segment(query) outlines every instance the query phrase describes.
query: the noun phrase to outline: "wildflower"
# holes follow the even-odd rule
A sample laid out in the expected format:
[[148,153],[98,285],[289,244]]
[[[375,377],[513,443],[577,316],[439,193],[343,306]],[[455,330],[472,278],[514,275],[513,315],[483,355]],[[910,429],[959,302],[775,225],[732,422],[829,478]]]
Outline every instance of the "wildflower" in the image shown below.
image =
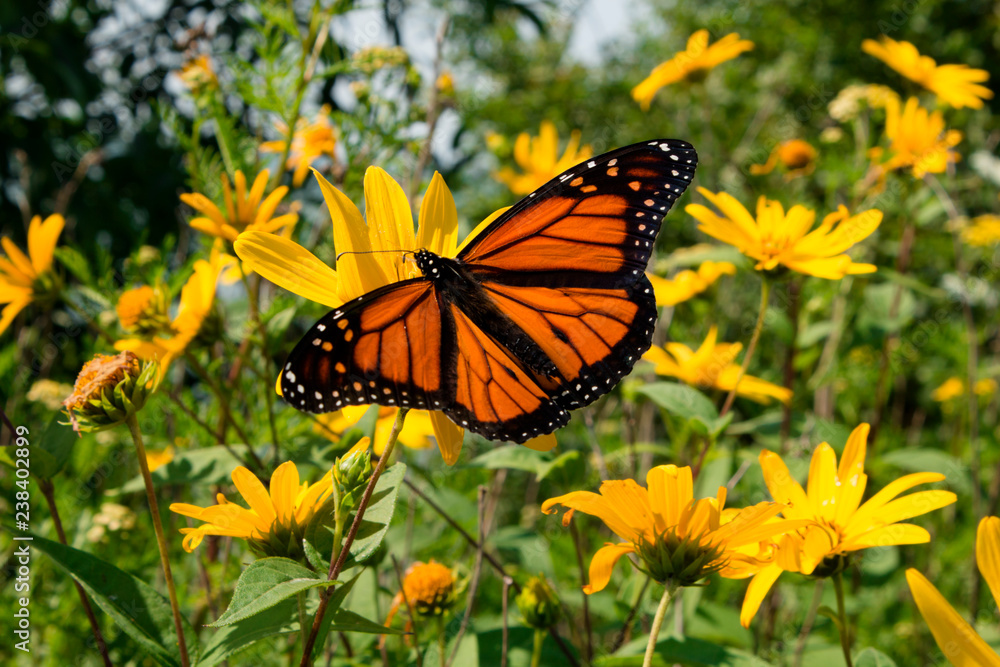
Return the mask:
[[298,216],[295,212],[273,217],[275,210],[288,191],[288,186],[281,186],[275,189],[264,199],[264,195],[270,172],[266,169],[258,173],[248,193],[246,179],[241,170],[236,170],[234,179],[235,197],[227,174],[221,176],[225,213],[208,197],[200,193],[185,193],[180,195],[181,201],[204,215],[190,219],[190,226],[204,233],[233,242],[241,232],[248,230],[272,232],[297,223]]
[[228,501],[222,493],[217,494],[218,504],[203,508],[185,503],[172,503],[169,509],[178,514],[206,522],[203,526],[179,529],[185,535],[182,548],[191,553],[207,535],[231,536],[245,539],[254,551],[269,556],[302,557],[302,537],[332,494],[332,469],[314,484],[300,483],[299,472],[294,462],[289,461],[278,466],[270,479],[270,492],[257,477],[245,467],[239,466],[232,473],[233,483],[248,505],[249,509]]
[[940,490],[920,491],[898,499],[900,494],[917,485],[942,481],[946,477],[938,473],[915,473],[896,479],[861,505],[868,481],[864,469],[869,424],[861,424],[850,434],[838,468],[836,453],[825,441],[814,450],[810,467],[807,493],[792,477],[779,455],[765,449],[759,457],[768,489],[775,501],[784,505],[782,514],[785,518],[809,521],[807,526],[788,533],[776,541],[772,561],[756,573],[748,589],[741,613],[741,624],[748,627],[761,602],[782,572],[797,572],[815,577],[826,577],[842,572],[851,553],[868,548],[930,542],[930,534],[919,526],[899,522],[951,504],[957,499],[954,493]]
[[92,519],[93,525],[86,531],[86,538],[91,542],[100,542],[108,532],[117,532],[123,530],[131,530],[136,524],[136,515],[130,508],[116,503],[102,503],[98,512]]
[[455,95],[454,78],[450,71],[443,71],[438,77],[435,83],[435,88],[439,94],[445,97],[451,97]]
[[[300,119],[293,134],[285,168],[293,169],[293,187],[300,187],[304,181],[309,169],[313,162],[324,156],[333,158],[336,145],[336,134],[329,115],[331,110],[329,105],[324,105],[311,123]],[[262,142],[260,151],[283,153],[287,145],[287,140]],[[280,122],[277,127],[282,136],[289,137],[288,126]]]
[[723,275],[734,275],[736,271],[736,266],[729,262],[706,261],[701,263],[696,271],[687,269],[679,272],[671,279],[666,279],[650,274],[646,275],[653,286],[657,306],[673,306],[685,301],[704,291]]
[[610,480],[602,483],[599,494],[583,491],[576,491],[545,501],[542,506],[542,513],[552,513],[554,505],[562,505],[572,510],[563,517],[567,524],[574,510],[599,517],[623,542],[618,544],[608,543],[596,553],[590,565],[589,582],[582,590],[588,594],[599,592],[609,583],[613,567],[622,556],[631,553],[637,555],[650,576],[659,583],[669,582],[683,586],[693,585],[713,572],[720,572],[725,578],[737,564],[747,561],[736,549],[782,533],[799,524],[767,521],[782,511],[782,505],[765,502],[743,509],[725,524],[722,519],[727,490],[720,486],[716,498],[694,499],[691,468],[663,465],[652,468],[647,476],[647,488],[640,487],[634,480]]
[[134,353],[126,351],[115,356],[98,354],[84,365],[77,378],[71,394],[62,402],[76,432],[104,430],[122,423],[144,406],[149,395],[155,390],[158,383],[158,365],[154,363],[143,364]]
[[119,297],[116,307],[116,311],[122,328],[126,331],[149,335],[169,328],[169,318],[166,295],[161,287],[154,288],[146,285],[137,288],[126,290]]
[[[366,171],[364,182],[367,222],[351,201],[319,174],[315,173],[332,217],[334,245],[342,255],[335,271],[295,242],[275,235],[252,231],[243,233],[235,244],[237,255],[259,274],[283,288],[308,299],[334,308],[382,286],[417,276],[420,271],[411,263],[405,262],[402,252],[369,252],[385,250],[398,251],[425,248],[439,255],[453,258],[461,247],[457,245],[457,210],[452,196],[441,175],[436,172],[421,203],[417,233],[413,228],[411,208],[402,189],[383,169],[372,167]],[[429,415],[437,444],[446,463],[451,466],[458,460],[465,432],[440,412],[432,410]],[[556,446],[555,438],[551,434],[530,440],[527,446],[544,451]]]
[[779,164],[784,168],[786,180],[811,173],[814,169],[817,156],[817,151],[812,145],[802,139],[793,139],[779,143],[771,152],[767,161],[763,164],[756,164],[749,166],[750,173],[754,175],[762,175],[771,173]]
[[883,109],[889,104],[890,100],[898,101],[899,97],[897,93],[886,86],[874,84],[853,84],[842,89],[828,106],[830,116],[840,122],[847,122],[856,118],[860,112],[862,102],[872,109]]
[[547,630],[556,624],[561,616],[561,609],[557,595],[543,575],[539,575],[530,578],[516,598],[516,604],[528,626],[536,629]]
[[206,54],[200,54],[184,63],[178,75],[193,93],[197,95],[202,92],[218,88],[218,80],[210,60]]
[[714,194],[703,187],[699,192],[721,212],[721,217],[702,204],[689,204],[684,210],[699,221],[699,230],[719,240],[736,247],[745,255],[757,260],[756,270],[770,271],[781,265],[799,273],[830,279],[839,279],[849,274],[870,273],[876,271],[875,265],[856,263],[844,252],[874,232],[882,221],[882,211],[870,209],[851,216],[845,206],[826,216],[820,226],[811,231],[815,218],[815,212],[800,205],[795,205],[786,213],[780,202],[769,200],[762,196],[758,199],[756,220],[737,200],[727,193]]
[[[316,415],[313,431],[334,442],[339,442],[341,435],[358,423],[368,410],[370,406],[347,406],[335,412]],[[434,425],[428,411],[414,409],[409,411],[397,441],[412,449],[426,449],[433,445],[431,438],[435,436]],[[387,442],[398,412],[398,408],[379,406],[374,433],[374,454],[380,456]]]
[[0,336],[4,333],[18,314],[27,306],[33,302],[45,304],[51,302],[58,291],[58,279],[52,268],[55,245],[65,223],[64,218],[57,213],[42,220],[40,216],[34,216],[29,225],[27,242],[28,254],[23,253],[8,237],[0,239],[6,257],[0,257],[0,304],[6,304],[0,312]]
[[[966,383],[958,377],[951,377],[934,390],[931,394],[932,399],[937,402],[945,403],[964,396],[966,392]],[[973,393],[979,396],[990,396],[997,392],[998,385],[995,379],[989,378],[985,378],[977,381],[973,386]]]
[[961,233],[963,240],[969,245],[982,247],[1000,243],[1000,216],[993,214],[986,214],[978,216],[972,220],[971,224],[963,229]]
[[[909,568],[905,573],[913,598],[945,657],[956,667],[1000,667],[1000,657],[947,601],[930,581],[914,568]],[[1000,605],[1000,517],[985,517],[979,522],[976,541],[976,563],[996,602]]]
[[589,145],[580,146],[580,133],[577,129],[573,131],[561,158],[558,153],[558,135],[554,124],[546,120],[540,124],[540,134],[536,137],[532,137],[526,132],[519,134],[514,146],[514,158],[523,173],[518,173],[510,168],[504,168],[494,175],[497,180],[507,185],[514,195],[526,195],[540,187],[559,174],[592,156],[592,151]]
[[402,583],[402,590],[394,597],[385,622],[385,627],[391,627],[391,623],[400,606],[405,603],[419,616],[441,616],[454,605],[457,598],[457,581],[453,571],[432,559],[429,563],[416,562],[407,569]]
[[177,314],[168,326],[153,333],[145,331],[145,337],[130,338],[116,341],[115,348],[119,350],[128,350],[147,360],[158,359],[164,369],[190,345],[200,331],[211,310],[219,277],[231,263],[233,258],[221,252],[217,244],[212,251],[209,260],[196,260],[193,273],[182,289]]
[[983,108],[983,100],[993,98],[993,92],[982,84],[988,80],[990,74],[985,70],[971,68],[964,64],[948,64],[938,66],[933,58],[921,55],[914,44],[904,41],[896,41],[884,35],[880,43],[870,39],[862,41],[862,51],[879,59],[904,76],[934,93],[940,101],[955,108],[969,107],[975,109]]
[[709,31],[702,29],[692,34],[687,43],[686,49],[653,69],[649,76],[632,90],[632,96],[640,105],[643,110],[648,110],[656,93],[665,86],[684,80],[698,81],[719,64],[735,58],[741,54],[754,48],[754,43],[748,40],[740,40],[738,33],[731,33],[709,46]]
[[910,97],[901,111],[898,100],[887,103],[887,112],[885,134],[889,141],[889,159],[878,164],[885,152],[881,147],[870,149],[869,154],[882,174],[903,168],[911,167],[913,178],[921,178],[927,173],[943,173],[949,164],[958,160],[960,155],[951,149],[962,140],[962,133],[957,130],[946,130],[942,114],[938,111],[931,112],[921,107],[916,97]]
[[148,450],[146,458],[150,473],[174,460],[175,452],[173,446],[168,446],[161,450]]
[[[659,375],[677,378],[690,385],[729,391],[735,386],[741,367],[734,362],[743,348],[741,343],[717,343],[717,327],[712,326],[706,338],[697,351],[677,342],[667,343],[663,348],[654,345],[643,355],[644,359],[655,364],[654,372]],[[756,402],[766,404],[774,398],[788,405],[793,395],[791,390],[745,374],[738,384],[737,394]]]
[[32,384],[26,396],[28,401],[39,403],[50,410],[59,410],[62,406],[63,399],[73,391],[72,386],[65,383],[61,383],[50,379],[40,379]]

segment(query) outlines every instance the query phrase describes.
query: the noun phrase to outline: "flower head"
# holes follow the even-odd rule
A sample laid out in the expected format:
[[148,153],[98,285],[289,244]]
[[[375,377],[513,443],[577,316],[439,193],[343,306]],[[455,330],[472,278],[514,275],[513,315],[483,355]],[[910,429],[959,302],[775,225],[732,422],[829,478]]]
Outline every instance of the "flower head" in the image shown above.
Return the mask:
[[658,91],[665,86],[684,80],[698,80],[718,65],[754,48],[754,43],[748,40],[740,40],[738,33],[731,33],[713,44],[709,45],[709,31],[702,29],[692,34],[684,51],[679,52],[671,59],[662,63],[653,69],[649,76],[632,90],[632,96],[640,105],[643,110],[648,110],[653,99]]
[[763,164],[752,164],[749,169],[751,174],[756,175],[768,174],[780,165],[784,169],[786,180],[811,173],[814,169],[817,156],[817,151],[812,145],[802,139],[794,139],[780,142],[771,152],[767,161]]
[[862,504],[868,480],[864,468],[869,424],[860,424],[849,437],[838,467],[836,454],[830,444],[822,443],[814,450],[810,467],[807,492],[794,480],[779,455],[765,449],[759,456],[766,484],[774,500],[784,505],[782,515],[786,518],[808,521],[808,525],[776,539],[771,562],[756,573],[748,589],[741,614],[742,625],[748,627],[762,600],[782,572],[789,571],[823,578],[846,568],[846,558],[853,552],[873,547],[930,542],[930,534],[919,526],[900,522],[951,504],[956,500],[956,494],[941,490],[920,491],[898,499],[900,494],[917,485],[942,481],[945,476],[937,473],[914,473],[895,480]]
[[458,594],[457,580],[452,569],[432,560],[428,563],[416,562],[407,569],[402,582],[402,590],[394,597],[385,622],[385,627],[390,627],[395,614],[404,603],[415,613],[421,616],[441,616],[454,605]]
[[63,401],[63,405],[75,430],[79,432],[104,430],[122,423],[144,406],[149,395],[155,391],[158,381],[158,365],[154,363],[143,364],[134,353],[126,351],[116,355],[97,354],[83,366],[74,385],[72,394]]
[[547,630],[556,624],[561,616],[561,609],[557,595],[544,576],[540,574],[530,578],[516,598],[517,606],[528,626],[537,629]]
[[584,491],[576,491],[545,501],[542,506],[543,513],[552,513],[557,504],[572,510],[563,517],[567,524],[575,510],[600,518],[624,542],[617,544],[608,543],[596,553],[590,565],[589,582],[582,590],[588,594],[600,591],[609,583],[613,567],[622,556],[632,553],[639,557],[647,573],[658,583],[670,582],[684,586],[693,585],[715,571],[726,577],[734,566],[747,558],[736,549],[779,534],[798,525],[780,521],[768,522],[783,509],[779,504],[762,502],[723,519],[727,487],[720,487],[716,498],[694,499],[691,468],[663,465],[652,468],[647,476],[647,489],[630,479],[605,481],[600,488],[600,494]]
[[670,280],[646,273],[653,287],[657,306],[673,306],[688,300],[707,289],[723,275],[734,275],[736,271],[736,266],[729,262],[706,261],[701,263],[696,271],[688,269],[680,271]]
[[[965,395],[966,391],[966,382],[957,377],[951,377],[944,382],[931,393],[931,397],[934,401],[944,403],[952,401]],[[977,381],[973,386],[973,393],[979,396],[983,396],[987,397],[996,393],[998,386],[996,380],[989,378],[984,378]]]
[[[286,163],[286,168],[293,169],[293,184],[296,188],[301,186],[313,162],[324,156],[333,158],[336,145],[336,133],[329,116],[331,109],[325,104],[312,122],[301,119],[296,125]],[[263,142],[260,147],[261,152],[274,152],[283,153],[287,145],[287,140]],[[286,125],[280,122],[277,127],[282,136],[287,137],[289,133]]]
[[[717,328],[712,325],[705,340],[695,352],[682,343],[668,343],[662,348],[654,345],[642,357],[655,364],[654,372],[659,375],[677,378],[690,385],[729,391],[735,386],[741,368],[735,361],[742,349],[742,343],[717,343]],[[737,390],[737,394],[766,405],[774,398],[786,404],[792,399],[792,391],[788,389],[749,375],[744,375],[740,381]]]
[[[915,602],[932,633],[938,646],[950,663],[956,667],[1000,667],[1000,657],[947,601],[930,581],[914,568],[906,570],[907,581]],[[1000,517],[984,517],[978,525],[976,542],[976,563],[996,602],[1000,605]]]
[[51,301],[58,289],[58,281],[52,269],[52,261],[57,240],[66,223],[60,214],[54,214],[42,221],[40,216],[33,217],[29,225],[27,244],[28,252],[26,256],[8,237],[0,238],[6,257],[0,257],[0,304],[6,304],[0,312],[0,336],[4,333],[19,313],[32,302],[46,303]]
[[573,131],[561,158],[558,152],[559,141],[557,131],[554,124],[546,120],[540,124],[540,134],[536,137],[532,137],[526,132],[519,134],[514,147],[514,159],[523,172],[519,173],[508,167],[500,170],[494,177],[499,181],[507,185],[514,195],[526,195],[540,187],[559,174],[592,156],[592,151],[589,145],[580,146],[580,130]]
[[166,295],[160,286],[154,287],[144,285],[139,287],[124,291],[119,297],[116,307],[116,312],[123,330],[130,332],[136,332],[143,335],[151,335],[169,328],[169,318]]
[[797,272],[829,279],[839,279],[849,274],[871,273],[877,269],[874,265],[854,262],[845,252],[854,245],[872,234],[882,221],[882,211],[870,209],[851,216],[845,206],[826,216],[820,226],[813,230],[815,212],[800,205],[795,205],[786,212],[780,203],[761,196],[758,201],[756,219],[735,198],[724,192],[715,194],[702,187],[698,191],[721,212],[721,216],[701,204],[689,204],[684,210],[699,221],[699,230],[719,240],[737,247],[743,254],[757,260],[756,270],[771,271],[780,265]]
[[190,226],[207,234],[233,242],[241,232],[249,230],[271,232],[296,224],[298,217],[297,213],[293,212],[274,217],[276,209],[288,191],[288,186],[280,186],[264,197],[269,177],[269,170],[259,172],[248,192],[246,178],[241,170],[236,170],[233,185],[225,173],[221,177],[225,213],[206,195],[199,193],[180,194],[180,200],[203,215],[190,220]]
[[841,90],[828,106],[831,117],[840,122],[850,121],[857,117],[861,109],[862,102],[872,109],[884,109],[891,100],[899,101],[899,97],[897,93],[886,86],[874,84],[852,84]]
[[[427,249],[438,255],[454,257],[459,249],[457,242],[457,210],[451,193],[440,174],[436,172],[421,203],[416,234],[408,199],[399,184],[380,168],[372,167],[366,171],[364,182],[367,221],[349,199],[320,175],[316,175],[332,218],[334,244],[341,256],[335,271],[297,243],[279,236],[252,230],[243,233],[234,245],[238,256],[258,273],[281,287],[310,300],[335,308],[379,287],[417,276],[419,271],[413,264],[405,261],[401,250]],[[429,417],[438,446],[446,463],[452,465],[458,460],[465,432],[440,411],[430,411]],[[555,438],[549,434],[530,441],[527,446],[545,451],[555,446]]]
[[249,509],[228,501],[222,493],[217,494],[218,504],[203,508],[185,503],[172,503],[169,510],[207,523],[197,527],[179,529],[185,536],[182,547],[191,553],[207,535],[231,536],[247,540],[253,550],[268,556],[302,557],[302,538],[314,519],[322,519],[320,512],[332,494],[332,471],[328,471],[319,481],[311,485],[300,481],[299,472],[295,464],[289,461],[278,466],[270,479],[270,492],[251,471],[241,466],[233,470],[232,479],[237,489],[249,506]]
[[879,59],[904,76],[934,93],[940,101],[955,108],[968,107],[978,109],[983,108],[983,100],[993,98],[993,92],[983,85],[989,78],[989,73],[985,70],[971,68],[964,64],[948,64],[938,66],[934,59],[920,54],[915,45],[909,42],[895,40],[883,35],[880,42],[869,39],[862,41],[862,51]]
[[985,214],[976,217],[972,220],[970,225],[964,228],[961,233],[963,239],[968,245],[984,247],[1000,243],[1000,216],[993,214]]
[[962,133],[957,130],[946,130],[942,114],[938,111],[931,112],[921,106],[916,97],[910,97],[901,110],[899,100],[890,100],[886,107],[887,112],[885,134],[889,142],[889,158],[879,164],[884,152],[879,146],[870,150],[869,154],[876,162],[882,175],[897,169],[911,168],[913,178],[921,178],[927,173],[943,173],[949,165],[959,159],[959,154],[951,149],[962,140]]
[[206,54],[200,54],[184,63],[178,75],[194,94],[218,88],[218,80],[210,60]]

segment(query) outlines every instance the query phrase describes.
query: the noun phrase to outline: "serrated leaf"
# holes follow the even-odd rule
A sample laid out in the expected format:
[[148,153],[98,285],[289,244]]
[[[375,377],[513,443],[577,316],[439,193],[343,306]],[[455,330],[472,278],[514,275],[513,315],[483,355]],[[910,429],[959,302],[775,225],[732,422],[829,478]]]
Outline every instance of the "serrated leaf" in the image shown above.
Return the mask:
[[370,502],[358,531],[357,536],[350,549],[350,554],[345,567],[350,567],[370,557],[382,543],[394,513],[399,489],[405,474],[406,465],[398,462],[384,471],[377,483]]
[[[158,664],[172,666],[181,664],[171,607],[167,599],[143,581],[92,555],[35,535],[30,546],[45,553],[61,568],[70,574],[86,591],[91,599]],[[198,653],[197,635],[186,619],[182,618],[189,655],[194,663]]]
[[237,582],[229,607],[219,618],[208,627],[219,627],[228,625],[253,616],[271,608],[299,592],[313,588],[330,586],[336,583],[323,578],[319,574],[288,558],[271,557],[255,561],[243,572]]
[[705,395],[689,386],[683,384],[668,382],[657,382],[641,386],[638,391],[649,398],[672,415],[686,419],[699,418],[706,424],[714,424],[718,417],[718,413],[713,403]]

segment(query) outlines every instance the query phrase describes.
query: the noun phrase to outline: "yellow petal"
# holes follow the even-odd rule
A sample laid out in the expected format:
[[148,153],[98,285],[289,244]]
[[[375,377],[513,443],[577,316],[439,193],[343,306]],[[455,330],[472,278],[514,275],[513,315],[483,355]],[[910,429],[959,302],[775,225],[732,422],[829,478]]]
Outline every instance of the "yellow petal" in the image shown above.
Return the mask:
[[232,471],[232,479],[237,489],[249,505],[251,510],[259,516],[263,524],[267,526],[264,530],[268,529],[275,520],[276,516],[272,502],[267,490],[259,479],[245,467],[240,466]]
[[[379,167],[370,167],[365,171],[364,186],[366,208],[365,215],[367,220],[369,237],[373,251],[388,251],[415,250],[415,241],[412,214],[406,195],[400,186],[389,174]],[[407,278],[404,266],[404,254],[394,252],[379,252],[374,256],[391,283]]]
[[980,523],[977,531],[976,546],[977,564],[981,574],[988,584],[995,601],[1000,605],[1000,518],[994,517],[985,517]]
[[600,493],[606,500],[611,509],[629,526],[631,534],[645,536],[650,542],[656,538],[653,534],[654,522],[653,515],[648,496],[647,489],[641,486],[631,479],[622,480],[607,480],[601,484]]
[[778,455],[765,449],[759,456],[760,463],[763,470],[765,483],[775,501],[786,506],[782,513],[788,518],[811,518],[812,516],[809,500],[799,483],[793,479],[787,467]]
[[22,298],[11,302],[6,305],[0,313],[0,336],[4,333],[16,317],[25,307],[31,303],[30,293],[28,293],[28,298]]
[[554,433],[551,433],[534,437],[522,444],[524,446],[535,451],[546,452],[551,450],[557,446],[558,442]]
[[458,460],[462,447],[464,436],[464,431],[448,418],[442,411],[430,411],[430,416],[433,428],[440,452],[445,463],[450,466],[455,464]]
[[633,544],[627,543],[617,545],[608,543],[596,552],[591,561],[589,572],[589,583],[583,587],[583,592],[589,595],[603,590],[609,583],[614,566],[623,555],[634,552]]
[[51,266],[55,247],[59,236],[64,228],[65,222],[62,215],[55,214],[46,218],[44,222],[35,223],[40,219],[36,216],[31,222],[28,233],[28,250],[32,266],[37,274],[47,271]]
[[830,445],[824,442],[817,446],[813,453],[808,477],[807,494],[817,516],[830,521],[834,516],[836,507],[835,502],[838,490],[836,475],[836,454]]
[[912,524],[906,524],[896,523],[872,530],[858,537],[845,539],[840,548],[844,551],[851,551],[874,547],[878,547],[898,545],[921,544],[930,542],[930,534],[926,529]]
[[279,286],[307,299],[335,308],[345,303],[337,295],[338,274],[306,249],[291,240],[269,233],[249,231],[239,235],[234,245],[237,255],[257,273]]
[[911,568],[906,571],[906,578],[915,601],[943,654],[956,667],[1000,667],[1000,658],[924,576],[915,569]]
[[458,222],[457,209],[452,195],[440,174],[436,170],[427,191],[422,200],[419,215],[418,233],[415,249],[427,249],[436,254],[447,257],[454,257],[457,244],[457,230]]
[[586,491],[575,491],[567,494],[546,500],[542,505],[541,512],[548,514],[555,512],[554,505],[562,505],[571,510],[579,511],[601,519],[614,533],[624,540],[636,540],[639,536],[618,514],[616,510],[605,496]]
[[765,567],[752,579],[748,587],[741,611],[740,618],[741,625],[745,628],[749,627],[763,600],[783,571],[779,566],[771,564]]
[[9,238],[4,237],[0,240],[0,244],[6,253],[8,258],[15,268],[19,272],[26,278],[25,282],[29,284],[36,276],[34,269],[30,260]]
[[290,526],[295,513],[295,501],[300,489],[299,484],[299,474],[296,466],[291,460],[279,465],[272,475],[270,483],[270,497],[278,523],[284,526]]

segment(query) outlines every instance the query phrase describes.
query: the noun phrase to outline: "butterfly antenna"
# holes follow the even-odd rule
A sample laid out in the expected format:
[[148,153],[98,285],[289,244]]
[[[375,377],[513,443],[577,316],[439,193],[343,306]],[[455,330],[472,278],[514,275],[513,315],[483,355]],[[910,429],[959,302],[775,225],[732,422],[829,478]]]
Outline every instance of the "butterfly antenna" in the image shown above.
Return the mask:
[[398,253],[415,255],[415,251],[409,250],[372,250],[370,251],[344,251],[337,254],[335,260],[338,261],[343,255],[350,254],[364,254],[387,253]]

